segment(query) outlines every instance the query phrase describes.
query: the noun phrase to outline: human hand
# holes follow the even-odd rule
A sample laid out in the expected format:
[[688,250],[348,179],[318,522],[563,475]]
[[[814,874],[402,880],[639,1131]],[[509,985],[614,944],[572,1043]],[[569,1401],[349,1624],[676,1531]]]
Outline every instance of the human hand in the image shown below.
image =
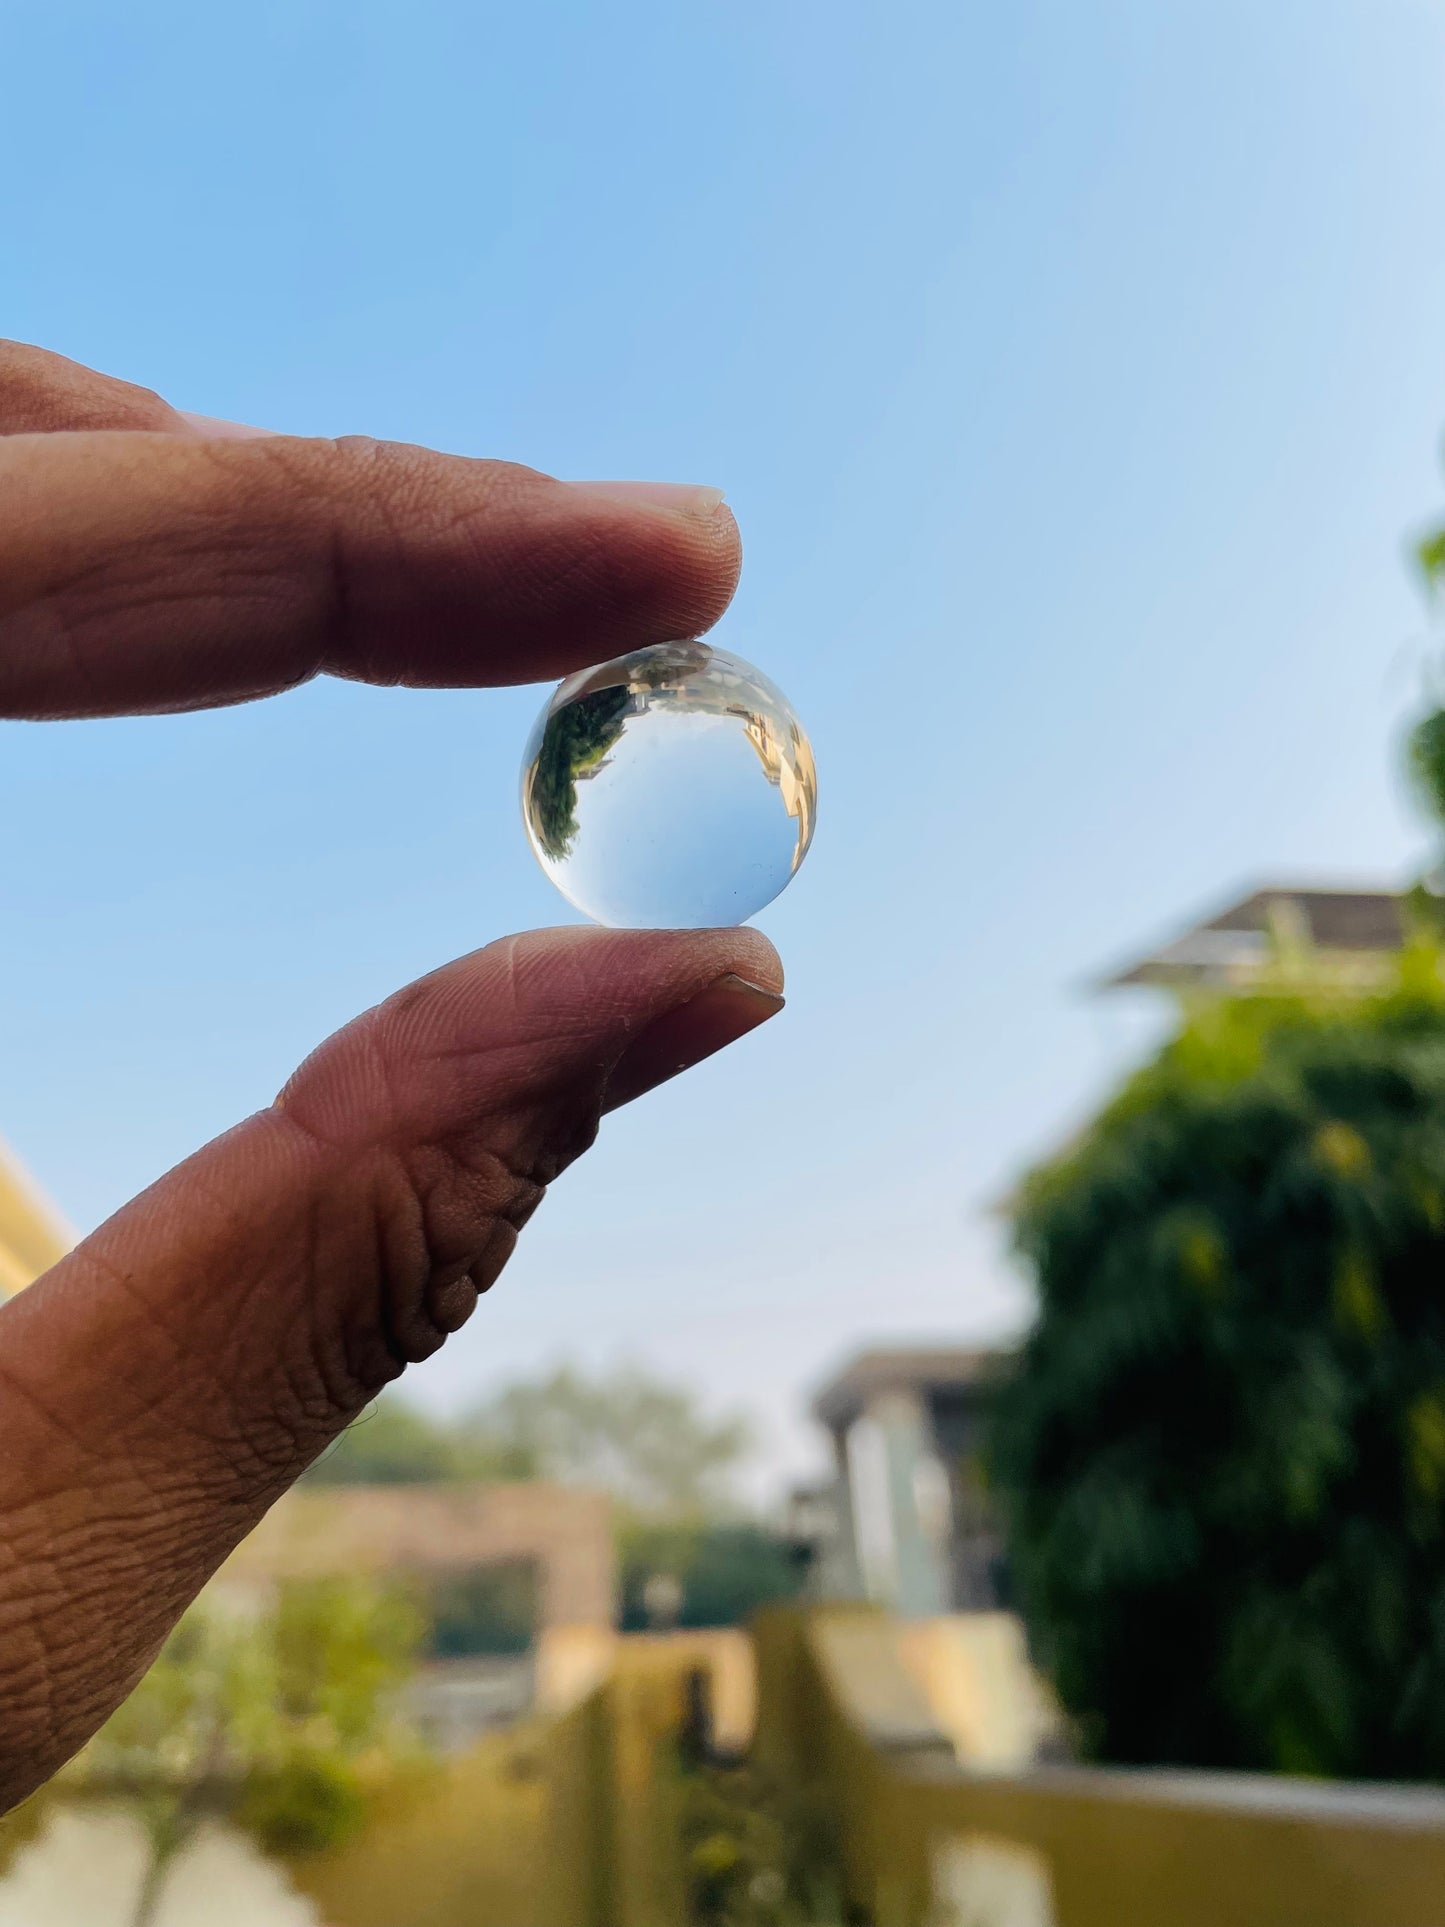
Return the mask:
[[[305,1061],[275,1102],[159,1180],[0,1313],[0,1811],[40,1783],[93,1732],[139,1677],[184,1606],[269,1505],[384,1384],[443,1344],[495,1279],[545,1188],[593,1139],[600,1116],[739,1037],[781,1009],[781,968],[756,931],[625,932],[570,928],[508,939],[441,968],[348,1025]],[[387,684],[480,685],[554,678],[616,652],[706,628],[730,600],[740,560],[735,526],[715,491],[561,483],[526,469],[375,442],[274,437],[181,415],[150,394],[31,348],[0,344],[0,716],[50,718],[178,710],[263,697],[324,673]]]

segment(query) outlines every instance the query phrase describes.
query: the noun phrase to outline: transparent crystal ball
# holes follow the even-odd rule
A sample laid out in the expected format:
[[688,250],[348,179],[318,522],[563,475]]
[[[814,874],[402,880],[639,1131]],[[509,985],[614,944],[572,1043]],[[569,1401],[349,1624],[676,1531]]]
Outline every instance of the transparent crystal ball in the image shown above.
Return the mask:
[[538,719],[527,745],[522,775],[522,811],[532,849],[551,880],[572,904],[599,923],[616,927],[706,927],[739,925],[776,897],[796,873],[810,845],[816,812],[816,775],[811,747],[793,708],[777,688],[749,663],[691,638],[641,649],[565,679]]

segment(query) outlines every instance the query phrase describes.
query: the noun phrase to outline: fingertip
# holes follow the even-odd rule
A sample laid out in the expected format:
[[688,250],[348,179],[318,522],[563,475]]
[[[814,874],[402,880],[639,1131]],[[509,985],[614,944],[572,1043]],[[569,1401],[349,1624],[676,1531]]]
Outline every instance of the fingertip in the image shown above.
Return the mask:
[[610,624],[608,605],[619,587],[626,595],[625,629],[613,647],[628,649],[706,632],[724,615],[736,592],[742,565],[742,542],[738,523],[721,490],[711,486],[618,482],[555,482],[554,505],[567,504],[563,523],[572,525],[567,539],[615,561],[615,585],[603,577],[589,615],[588,627]]
[[[744,926],[688,930],[614,930],[591,926],[568,926],[510,939],[510,980],[515,992],[534,1014],[546,1009],[553,1024],[580,1043],[579,1061],[589,1066],[610,1058],[600,1096],[600,1110],[610,1112],[705,1060],[771,1019],[783,1008],[783,968],[775,948],[761,932]],[[577,1026],[578,1012],[590,1012],[590,1020]]]
[[785,987],[784,968],[778,952],[769,939],[756,929],[744,925],[728,933],[737,947],[737,974],[758,985],[779,995],[783,993]]
[[758,931],[744,928],[656,931],[564,926],[507,937],[448,964],[399,992],[326,1042],[301,1066],[277,1101],[280,1110],[329,1143],[438,1141],[487,1117],[595,1118],[739,1039],[782,1009],[783,970],[772,944]]
[[605,1115],[701,1063],[775,1017],[785,1007],[782,994],[730,971],[711,982],[681,1005],[660,1014],[624,1051],[608,1075],[601,1097],[601,1109]]
[[620,502],[629,507],[637,505],[690,515],[706,521],[724,506],[724,491],[713,486],[626,480],[611,481],[573,480],[564,484],[574,491]]
[[[696,929],[619,929],[590,924],[574,924],[530,931],[502,940],[514,980],[537,991],[554,989],[558,972],[566,975],[565,999],[579,994],[578,974],[602,1004],[663,1007],[730,973],[778,996],[784,991],[784,970],[776,948],[762,932],[749,926],[724,926]],[[447,970],[465,969],[489,953],[480,952]]]

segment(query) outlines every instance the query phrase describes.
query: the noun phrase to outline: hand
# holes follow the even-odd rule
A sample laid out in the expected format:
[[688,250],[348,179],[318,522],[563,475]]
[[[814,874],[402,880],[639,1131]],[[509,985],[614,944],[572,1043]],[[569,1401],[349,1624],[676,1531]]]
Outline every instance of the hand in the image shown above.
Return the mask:
[[[775,953],[756,931],[620,932],[571,928],[508,939],[444,967],[357,1019],[306,1060],[272,1106],[191,1157],[0,1312],[0,1810],[36,1786],[92,1733],[136,1681],[185,1605],[269,1505],[384,1384],[439,1347],[495,1279],[548,1184],[592,1141],[600,1116],[750,1030],[782,1007]],[[526,469],[386,444],[264,436],[182,416],[154,396],[33,349],[0,345],[0,715],[38,719],[175,710],[259,698],[324,673],[383,683],[472,685],[550,679],[628,647],[699,631],[727,606],[739,569],[736,528],[715,492],[563,484]]]

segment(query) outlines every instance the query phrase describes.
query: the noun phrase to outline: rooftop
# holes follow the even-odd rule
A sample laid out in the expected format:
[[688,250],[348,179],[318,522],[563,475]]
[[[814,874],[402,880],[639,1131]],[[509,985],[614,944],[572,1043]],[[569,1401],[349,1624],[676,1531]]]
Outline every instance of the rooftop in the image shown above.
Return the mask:
[[926,1348],[871,1349],[858,1355],[819,1389],[812,1403],[813,1415],[830,1430],[845,1429],[873,1397],[891,1391],[958,1391],[970,1389],[986,1381],[1002,1354],[995,1350],[940,1347]]
[[1290,948],[1308,949],[1370,971],[1370,965],[1400,949],[1404,938],[1400,895],[1393,891],[1270,884],[1256,889],[1207,920],[1190,926],[1177,937],[1104,979],[1098,988],[1111,989],[1137,985],[1244,984]]

